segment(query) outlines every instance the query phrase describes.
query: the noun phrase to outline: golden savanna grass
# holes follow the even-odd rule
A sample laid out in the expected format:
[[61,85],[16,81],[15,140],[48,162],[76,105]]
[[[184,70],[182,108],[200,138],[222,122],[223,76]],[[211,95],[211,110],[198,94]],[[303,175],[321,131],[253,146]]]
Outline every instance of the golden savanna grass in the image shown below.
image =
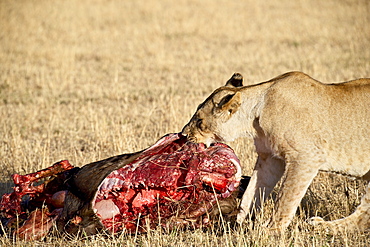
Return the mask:
[[[176,1],[132,0],[121,1],[97,0],[90,1],[0,0],[0,139],[1,193],[11,190],[10,175],[16,172],[24,174],[46,167],[63,158],[78,166],[119,154],[145,149],[166,133],[179,132],[189,119],[199,103],[217,87],[221,86],[234,72],[243,73],[246,83],[260,82],[291,70],[300,70],[323,82],[335,82],[370,76],[370,3],[366,0],[316,0],[280,1],[180,0]],[[327,235],[324,231],[312,229],[305,221],[310,216],[319,215],[329,220],[349,215],[359,203],[365,183],[336,175],[320,174],[308,191],[288,231],[277,237],[266,233],[261,225],[271,212],[271,201],[253,225],[248,220],[239,231],[222,222],[208,230],[162,232],[160,228],[143,235],[131,236],[123,235],[114,237],[98,236],[86,240],[76,239],[68,241],[61,237],[48,237],[43,240],[30,242],[14,241],[6,236],[0,237],[0,244],[20,246],[58,245],[73,246],[134,246],[365,246],[370,243],[370,233],[346,233],[336,236]],[[251,174],[255,158],[252,142],[244,139],[230,143],[241,160],[245,176]]]

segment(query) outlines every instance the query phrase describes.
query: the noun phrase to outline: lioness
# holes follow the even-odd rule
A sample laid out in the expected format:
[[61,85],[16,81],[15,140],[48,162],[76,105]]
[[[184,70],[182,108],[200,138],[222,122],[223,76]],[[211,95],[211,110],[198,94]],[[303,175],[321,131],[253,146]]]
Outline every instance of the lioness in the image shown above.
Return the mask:
[[[324,84],[300,72],[290,72],[265,82],[249,86],[242,86],[242,76],[236,73],[227,81],[226,85],[217,89],[200,105],[188,124],[183,128],[182,132],[195,142],[201,142],[209,145],[214,142],[227,142],[242,136],[249,136],[253,138],[258,157],[249,186],[243,196],[237,218],[238,223],[242,223],[246,216],[254,208],[259,209],[262,202],[270,193],[278,181],[283,177],[282,184],[277,196],[274,212],[268,225],[271,229],[282,230],[289,225],[301,200],[314,177],[321,171],[330,171],[370,180],[370,79],[361,79],[335,84]],[[353,214],[345,218],[333,221],[324,221],[318,217],[312,218],[311,222],[328,225],[335,232],[343,230],[365,230],[370,224],[370,182],[359,206]]]

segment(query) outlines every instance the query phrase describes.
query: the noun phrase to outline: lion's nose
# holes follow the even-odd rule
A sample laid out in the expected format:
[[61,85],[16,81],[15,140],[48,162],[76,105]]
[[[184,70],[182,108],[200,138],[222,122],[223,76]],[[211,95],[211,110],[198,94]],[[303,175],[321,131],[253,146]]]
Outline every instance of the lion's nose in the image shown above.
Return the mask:
[[187,136],[191,135],[190,134],[189,127],[187,124],[182,130],[182,135]]

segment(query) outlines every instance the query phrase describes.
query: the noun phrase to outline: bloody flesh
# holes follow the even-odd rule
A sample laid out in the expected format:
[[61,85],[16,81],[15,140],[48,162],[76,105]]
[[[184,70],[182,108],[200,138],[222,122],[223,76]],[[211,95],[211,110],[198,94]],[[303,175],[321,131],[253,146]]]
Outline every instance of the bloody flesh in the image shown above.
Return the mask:
[[101,222],[111,231],[119,231],[124,228],[130,231],[137,230],[137,222],[140,227],[149,225],[156,226],[161,218],[164,223],[173,216],[177,219],[186,219],[190,222],[194,222],[199,217],[205,214],[217,201],[227,197],[238,187],[241,174],[238,159],[229,147],[224,144],[216,144],[208,148],[201,144],[187,142],[186,138],[178,134],[166,136],[153,146],[145,151],[135,161],[124,167],[114,171],[108,175],[99,187],[94,201],[94,205],[106,204],[113,216]]

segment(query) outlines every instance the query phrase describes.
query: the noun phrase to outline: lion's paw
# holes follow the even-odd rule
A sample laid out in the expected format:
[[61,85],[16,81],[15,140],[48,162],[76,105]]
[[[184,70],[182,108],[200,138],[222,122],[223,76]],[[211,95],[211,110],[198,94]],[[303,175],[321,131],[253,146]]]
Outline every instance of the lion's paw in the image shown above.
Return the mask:
[[317,226],[322,225],[326,222],[325,221],[323,218],[319,217],[311,217],[308,221],[309,224],[313,226]]

